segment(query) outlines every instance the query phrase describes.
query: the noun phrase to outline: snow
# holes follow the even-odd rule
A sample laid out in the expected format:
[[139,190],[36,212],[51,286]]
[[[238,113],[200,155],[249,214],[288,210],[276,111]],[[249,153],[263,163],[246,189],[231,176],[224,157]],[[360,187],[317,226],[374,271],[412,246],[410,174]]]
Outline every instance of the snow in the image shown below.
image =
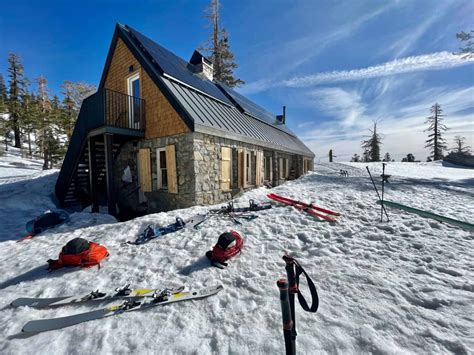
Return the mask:
[[[259,188],[246,193],[234,201],[237,206],[247,205],[249,199],[267,202],[266,194],[270,192],[314,203],[343,214],[337,224],[329,224],[291,207],[274,203],[274,208],[258,212],[259,218],[236,225],[229,219],[211,219],[199,230],[183,230],[139,246],[121,245],[127,240],[131,240],[150,223],[166,224],[174,222],[176,215],[185,219],[210,208],[202,206],[150,215],[119,224],[109,215],[77,213],[71,215],[71,223],[46,232],[28,241],[16,243],[22,225],[35,214],[52,207],[51,197],[57,173],[36,171],[32,175],[0,184],[1,207],[0,216],[6,222],[0,236],[0,304],[3,321],[0,325],[0,354],[33,353],[90,353],[91,348],[100,354],[138,352],[168,354],[212,353],[275,354],[283,352],[283,339],[277,279],[285,275],[282,253],[287,250],[297,259],[316,283],[320,299],[320,308],[316,314],[306,313],[296,304],[297,350],[300,354],[339,353],[349,354],[368,353],[398,354],[437,353],[469,354],[474,347],[473,321],[474,283],[472,232],[402,211],[387,209],[392,221],[380,223],[380,207],[374,203],[377,198],[363,164],[332,164],[316,165],[316,171],[272,189]],[[191,289],[221,283],[225,288],[220,293],[204,300],[185,302],[141,312],[133,312],[37,335],[24,339],[17,336],[23,325],[30,320],[64,316],[90,310],[101,305],[80,305],[41,310],[27,307],[11,308],[8,304],[17,297],[48,297],[87,293],[93,290],[110,290],[130,282],[133,287],[154,287],[186,285]],[[392,175],[385,191],[385,198],[472,223],[473,198],[473,171],[444,166],[439,163],[389,163],[385,172]],[[63,269],[48,274],[45,270],[47,258],[56,258],[61,248],[67,241],[79,236],[105,245],[111,254],[100,269]],[[211,267],[204,255],[216,242],[220,233],[232,229],[237,231],[244,237],[244,250],[223,270]],[[370,164],[374,177],[379,176],[381,164]],[[350,177],[339,176],[339,169],[349,170]],[[307,286],[304,282],[301,287],[308,300]],[[8,175],[2,167],[0,176]]]

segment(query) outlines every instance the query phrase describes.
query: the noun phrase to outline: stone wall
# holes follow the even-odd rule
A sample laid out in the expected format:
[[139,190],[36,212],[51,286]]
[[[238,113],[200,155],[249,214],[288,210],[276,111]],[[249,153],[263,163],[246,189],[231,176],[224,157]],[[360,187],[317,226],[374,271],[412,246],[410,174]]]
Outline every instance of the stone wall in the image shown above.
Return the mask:
[[[120,153],[115,163],[116,177],[119,204],[128,208],[141,209],[138,200],[138,185],[137,156],[139,148],[149,148],[151,153],[152,179],[152,187],[153,191],[145,193],[147,204],[148,213],[188,207],[196,205],[209,205],[228,201],[244,191],[255,188],[255,185],[244,188],[238,188],[238,169],[237,150],[242,148],[254,151],[264,151],[264,156],[273,156],[273,178],[275,186],[287,180],[279,178],[279,158],[288,158],[290,169],[294,169],[299,172],[302,158],[299,156],[281,152],[266,150],[262,147],[228,139],[199,133],[188,133],[174,136],[129,142],[122,146]],[[178,194],[173,194],[157,189],[157,159],[156,148],[163,148],[169,144],[174,144],[176,152],[176,166],[178,186]],[[222,147],[232,147],[231,182],[231,191],[221,191],[221,173]],[[121,179],[124,169],[130,165],[133,179],[133,183],[123,183]]]
[[[249,190],[254,187],[249,187],[245,189],[238,187],[238,176],[237,149],[242,148],[255,151],[262,150],[262,147],[228,139],[199,133],[194,133],[194,169],[196,177],[196,204],[214,204],[230,200],[231,199],[245,190]],[[222,154],[221,147],[228,147],[232,148],[232,177],[231,181],[232,191],[222,191],[220,179],[221,175],[221,162]]]
[[[194,167],[192,163],[193,159],[193,135],[190,133],[174,136],[129,142],[122,146],[120,153],[115,162],[116,180],[116,185],[118,187],[118,200],[122,201],[122,205],[125,205],[136,210],[141,208],[138,202],[139,197],[138,182],[137,157],[139,149],[144,148],[150,148],[151,157],[152,191],[145,193],[147,210],[148,213],[166,211],[171,209],[184,208],[195,205],[195,180]],[[178,194],[174,194],[163,191],[157,189],[157,159],[156,148],[163,148],[168,144],[175,144],[176,160],[176,165],[178,188]],[[128,184],[123,183],[121,179],[123,172],[127,165],[131,167],[133,182]]]

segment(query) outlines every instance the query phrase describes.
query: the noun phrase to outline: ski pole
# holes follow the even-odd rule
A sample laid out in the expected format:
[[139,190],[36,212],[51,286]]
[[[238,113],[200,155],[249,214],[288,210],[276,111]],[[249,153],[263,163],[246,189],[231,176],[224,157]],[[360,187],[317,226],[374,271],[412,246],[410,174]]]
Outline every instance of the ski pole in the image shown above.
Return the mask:
[[384,191],[385,173],[385,163],[382,163],[383,167],[382,178],[382,191],[381,208],[381,222],[383,222],[383,218],[384,196]]
[[296,329],[296,322],[295,315],[296,317],[295,306],[295,296],[298,292],[298,285],[296,284],[295,271],[294,259],[290,256],[286,254],[283,258],[286,263],[285,269],[287,274],[287,278],[289,285],[289,303],[291,312],[292,320],[292,329],[291,333],[293,341],[295,342],[297,334]]
[[288,287],[289,285],[287,280],[283,278],[277,281],[277,285],[280,291],[280,300],[282,313],[283,329],[285,344],[286,355],[295,355],[296,352],[295,347],[295,340],[292,335],[292,331],[293,325],[292,316],[288,296]]
[[[381,201],[380,195],[378,191],[372,176],[368,166],[366,166],[366,168],[368,172],[372,182],[375,190],[380,201]],[[383,204],[382,205],[383,211],[384,211],[387,218],[388,223],[389,222],[389,218],[385,208]]]

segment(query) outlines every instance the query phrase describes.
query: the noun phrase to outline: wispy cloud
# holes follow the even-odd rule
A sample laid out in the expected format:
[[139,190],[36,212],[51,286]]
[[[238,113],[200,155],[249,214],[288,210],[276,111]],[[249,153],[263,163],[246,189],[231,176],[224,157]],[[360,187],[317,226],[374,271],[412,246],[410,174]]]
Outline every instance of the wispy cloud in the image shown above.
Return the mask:
[[396,41],[390,46],[389,46],[387,51],[394,52],[395,58],[398,58],[402,56],[407,54],[409,51],[419,40],[437,21],[443,17],[448,9],[453,3],[447,2],[449,1],[439,2],[439,5],[434,7],[431,15],[426,18],[417,26],[413,28],[408,29],[403,36]]
[[272,80],[261,80],[247,85],[239,91],[247,94],[259,92],[267,90],[273,87],[290,87],[294,88],[314,86],[323,84],[362,80],[393,75],[423,71],[448,69],[474,63],[474,56],[461,56],[444,51],[425,55],[414,56],[398,59],[377,65],[359,69],[337,71],[323,72],[306,76],[295,77],[290,79],[277,82]]
[[[425,117],[429,116],[429,108],[436,101],[440,102],[445,113],[445,122],[449,129],[444,135],[450,144],[454,135],[462,135],[466,137],[470,146],[474,137],[474,125],[473,121],[474,105],[472,99],[474,95],[474,87],[467,87],[454,89],[447,87],[437,87],[424,90],[410,97],[410,101],[406,102],[402,105],[392,96],[394,92],[390,91],[384,101],[378,103],[366,99],[362,93],[364,88],[357,90],[332,87],[313,90],[308,97],[318,110],[330,118],[325,121],[312,127],[306,127],[300,135],[304,142],[320,157],[326,156],[329,149],[333,149],[340,160],[347,160],[355,153],[361,153],[360,143],[364,136],[368,134],[373,121],[378,121],[378,128],[383,137],[382,151],[389,151],[397,160],[411,152],[418,158],[425,159],[428,153],[424,146],[426,135]],[[354,120],[350,119],[351,125],[346,124],[353,113],[357,115]]]

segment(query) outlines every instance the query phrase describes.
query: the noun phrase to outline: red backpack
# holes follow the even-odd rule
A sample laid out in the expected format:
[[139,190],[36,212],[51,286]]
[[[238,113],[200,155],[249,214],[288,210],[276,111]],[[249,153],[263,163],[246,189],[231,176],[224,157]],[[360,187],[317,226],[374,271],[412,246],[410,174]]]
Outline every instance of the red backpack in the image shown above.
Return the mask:
[[48,269],[53,270],[68,266],[92,267],[98,264],[100,268],[100,262],[109,255],[108,250],[103,246],[94,242],[89,242],[82,238],[75,238],[67,243],[62,249],[59,255],[59,260],[49,260],[47,261],[49,265]]

